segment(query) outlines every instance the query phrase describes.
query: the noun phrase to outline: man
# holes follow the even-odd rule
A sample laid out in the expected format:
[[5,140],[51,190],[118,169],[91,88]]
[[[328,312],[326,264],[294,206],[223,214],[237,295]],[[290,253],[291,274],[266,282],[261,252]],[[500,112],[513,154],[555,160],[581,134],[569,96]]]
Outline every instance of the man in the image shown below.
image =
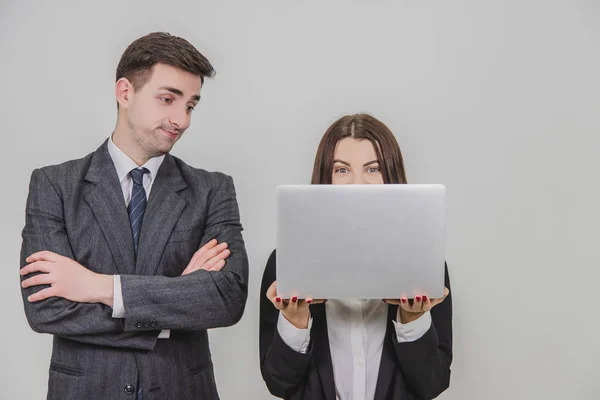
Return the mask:
[[115,131],[96,151],[81,159],[35,170],[31,176],[21,254],[22,293],[28,322],[34,331],[54,335],[47,399],[87,399],[218,399],[206,329],[233,325],[242,317],[247,297],[248,264],[233,181],[229,176],[193,168],[168,153],[190,125],[192,111],[199,101],[204,78],[215,74],[212,65],[186,40],[164,33],[152,33],[136,40],[125,51],[117,67],[116,98],[119,106]]

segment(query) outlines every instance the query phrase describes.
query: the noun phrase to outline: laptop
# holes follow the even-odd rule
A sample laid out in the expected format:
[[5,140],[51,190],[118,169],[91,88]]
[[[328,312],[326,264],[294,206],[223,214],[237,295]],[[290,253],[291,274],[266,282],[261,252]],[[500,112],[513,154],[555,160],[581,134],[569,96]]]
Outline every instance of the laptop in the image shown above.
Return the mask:
[[362,185],[283,185],[276,188],[276,268],[278,295],[286,299],[294,295],[301,299],[308,297],[316,299],[356,299],[413,298],[424,293],[431,298],[443,297],[444,286],[446,222],[445,217],[446,186],[435,184],[366,184]]

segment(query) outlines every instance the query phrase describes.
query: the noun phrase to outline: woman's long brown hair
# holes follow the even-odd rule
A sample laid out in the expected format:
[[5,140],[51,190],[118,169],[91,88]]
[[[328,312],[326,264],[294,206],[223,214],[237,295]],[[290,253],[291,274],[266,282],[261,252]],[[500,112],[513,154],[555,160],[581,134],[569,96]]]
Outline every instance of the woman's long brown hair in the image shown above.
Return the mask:
[[334,160],[334,154],[337,143],[344,138],[350,137],[359,140],[369,140],[374,147],[383,176],[384,184],[402,184],[407,183],[402,154],[398,143],[390,129],[382,122],[368,114],[355,114],[341,117],[328,128],[320,142],[315,159],[311,184],[331,184]]

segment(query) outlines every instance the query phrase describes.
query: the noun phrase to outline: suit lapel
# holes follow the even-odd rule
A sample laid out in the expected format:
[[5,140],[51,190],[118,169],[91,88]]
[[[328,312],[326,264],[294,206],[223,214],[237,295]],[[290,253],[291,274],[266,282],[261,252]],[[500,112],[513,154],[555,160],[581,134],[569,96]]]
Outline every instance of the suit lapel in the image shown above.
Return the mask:
[[392,320],[396,320],[398,307],[396,306],[388,305],[388,311],[387,324],[378,376],[374,400],[382,400],[386,399],[387,393],[390,387],[396,365],[396,356],[394,344],[394,339],[396,335]]
[[158,172],[150,193],[139,239],[137,260],[135,269],[135,273],[139,275],[155,275],[167,242],[186,205],[186,201],[180,196],[178,192],[188,187],[187,186],[173,157],[167,154]]
[[328,400],[335,400],[335,385],[329,341],[327,327],[325,308],[325,304],[315,304],[310,307],[313,318],[313,323],[312,330],[314,333],[312,336],[314,348],[313,353],[323,388],[325,392],[325,398]]
[[97,222],[101,229],[112,254],[117,270],[121,274],[132,274],[134,270],[134,250],[133,241],[129,219],[119,180],[113,163],[107,148],[107,140],[93,155],[85,180],[91,184],[84,197],[91,209]]

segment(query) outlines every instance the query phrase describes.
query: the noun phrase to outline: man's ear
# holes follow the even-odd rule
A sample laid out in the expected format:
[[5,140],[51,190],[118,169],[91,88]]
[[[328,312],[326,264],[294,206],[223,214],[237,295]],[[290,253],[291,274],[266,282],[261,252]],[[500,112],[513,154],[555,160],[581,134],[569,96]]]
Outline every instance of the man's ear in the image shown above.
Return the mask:
[[118,103],[122,108],[127,109],[129,104],[130,96],[133,94],[134,90],[132,83],[126,78],[120,78],[116,83],[115,88],[115,92],[116,98]]

